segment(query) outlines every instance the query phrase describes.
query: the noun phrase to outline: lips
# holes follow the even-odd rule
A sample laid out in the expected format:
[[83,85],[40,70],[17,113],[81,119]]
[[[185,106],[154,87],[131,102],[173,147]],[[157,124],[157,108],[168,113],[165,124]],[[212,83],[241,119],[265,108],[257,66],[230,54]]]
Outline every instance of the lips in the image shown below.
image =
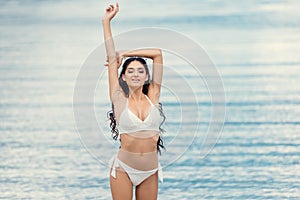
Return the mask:
[[132,79],[132,82],[140,82],[140,79]]

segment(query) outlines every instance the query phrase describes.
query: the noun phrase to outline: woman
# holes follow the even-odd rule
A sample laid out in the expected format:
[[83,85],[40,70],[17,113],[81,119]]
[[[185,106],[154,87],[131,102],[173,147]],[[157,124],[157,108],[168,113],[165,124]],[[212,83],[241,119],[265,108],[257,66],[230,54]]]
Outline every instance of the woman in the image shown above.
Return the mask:
[[[135,195],[137,200],[153,200],[157,199],[158,189],[158,178],[162,179],[161,168],[158,161],[158,153],[163,146],[162,140],[159,135],[162,130],[160,127],[164,120],[164,116],[160,108],[159,100],[160,94],[163,70],[162,65],[162,54],[160,49],[143,49],[128,51],[120,51],[116,52],[111,32],[110,22],[119,10],[119,4],[111,5],[107,8],[102,20],[106,50],[108,61],[109,91],[110,99],[113,106],[113,112],[108,114],[110,115],[112,131],[114,139],[120,137],[121,145],[118,154],[112,158],[111,163],[110,184],[113,200],[121,200],[133,199],[133,188],[135,185]],[[142,57],[148,58],[153,60],[152,80],[150,80],[150,73],[145,61]],[[124,57],[130,57],[124,61],[120,75],[118,78],[118,69],[121,64]]]

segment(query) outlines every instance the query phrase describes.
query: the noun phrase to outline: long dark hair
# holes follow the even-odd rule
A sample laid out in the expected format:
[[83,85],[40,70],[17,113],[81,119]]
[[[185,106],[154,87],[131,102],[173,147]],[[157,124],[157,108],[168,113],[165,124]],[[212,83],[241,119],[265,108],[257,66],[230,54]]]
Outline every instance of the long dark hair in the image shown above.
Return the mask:
[[[128,66],[131,62],[136,61],[140,62],[144,67],[148,76],[148,80],[144,83],[142,90],[142,91],[146,96],[148,93],[148,91],[150,83],[150,76],[149,69],[146,62],[143,58],[139,57],[131,57],[127,59],[126,59],[122,67],[122,70],[119,77],[119,84],[121,87],[124,93],[127,98],[129,97],[129,88],[126,82],[122,79],[122,75],[125,74],[126,70]],[[159,127],[159,137],[157,143],[157,149],[160,155],[161,153],[161,149],[165,149],[161,135],[161,134],[165,132],[165,130],[161,127],[164,123],[166,118],[163,111],[161,102],[160,104],[159,102],[159,112],[163,119]],[[114,111],[114,106],[112,103],[112,110],[108,112],[108,117],[110,121],[111,134],[112,134],[113,139],[117,140],[118,136],[119,136],[119,132],[116,126],[116,121]]]

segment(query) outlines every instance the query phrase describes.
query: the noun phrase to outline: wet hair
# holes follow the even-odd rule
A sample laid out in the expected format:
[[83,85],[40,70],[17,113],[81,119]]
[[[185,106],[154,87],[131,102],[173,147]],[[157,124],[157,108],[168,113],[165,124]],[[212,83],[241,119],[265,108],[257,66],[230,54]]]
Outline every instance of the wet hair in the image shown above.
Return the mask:
[[[131,57],[127,59],[126,59],[123,65],[122,64],[122,69],[119,78],[119,84],[121,87],[124,93],[127,98],[129,97],[129,88],[126,82],[122,79],[122,75],[125,74],[126,70],[128,66],[131,62],[136,61],[140,62],[144,67],[148,76],[148,80],[144,83],[142,90],[142,92],[146,95],[148,94],[148,90],[150,83],[150,76],[149,69],[146,62],[143,58],[139,57]],[[165,149],[161,134],[165,132],[165,130],[161,127],[164,123],[166,118],[163,111],[161,102],[160,104],[159,102],[159,107],[158,107],[160,114],[161,115],[163,119],[159,127],[159,137],[157,143],[157,149],[159,153],[160,155],[161,153],[161,149]],[[114,106],[112,103],[112,110],[108,112],[108,117],[110,121],[110,123],[111,133],[114,140],[118,140],[117,139],[119,135],[119,132],[116,126],[116,121],[114,113]]]

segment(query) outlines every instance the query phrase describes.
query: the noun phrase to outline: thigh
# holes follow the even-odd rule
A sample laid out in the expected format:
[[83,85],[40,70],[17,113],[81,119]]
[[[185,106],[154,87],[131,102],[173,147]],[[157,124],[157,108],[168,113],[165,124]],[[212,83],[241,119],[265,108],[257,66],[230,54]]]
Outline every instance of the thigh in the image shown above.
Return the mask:
[[133,187],[132,183],[127,174],[125,171],[118,169],[116,171],[116,178],[110,176],[110,186],[113,200],[132,200]]
[[139,185],[136,188],[136,200],[157,200],[158,190],[158,172],[156,172],[156,173],[152,175],[146,179]]

